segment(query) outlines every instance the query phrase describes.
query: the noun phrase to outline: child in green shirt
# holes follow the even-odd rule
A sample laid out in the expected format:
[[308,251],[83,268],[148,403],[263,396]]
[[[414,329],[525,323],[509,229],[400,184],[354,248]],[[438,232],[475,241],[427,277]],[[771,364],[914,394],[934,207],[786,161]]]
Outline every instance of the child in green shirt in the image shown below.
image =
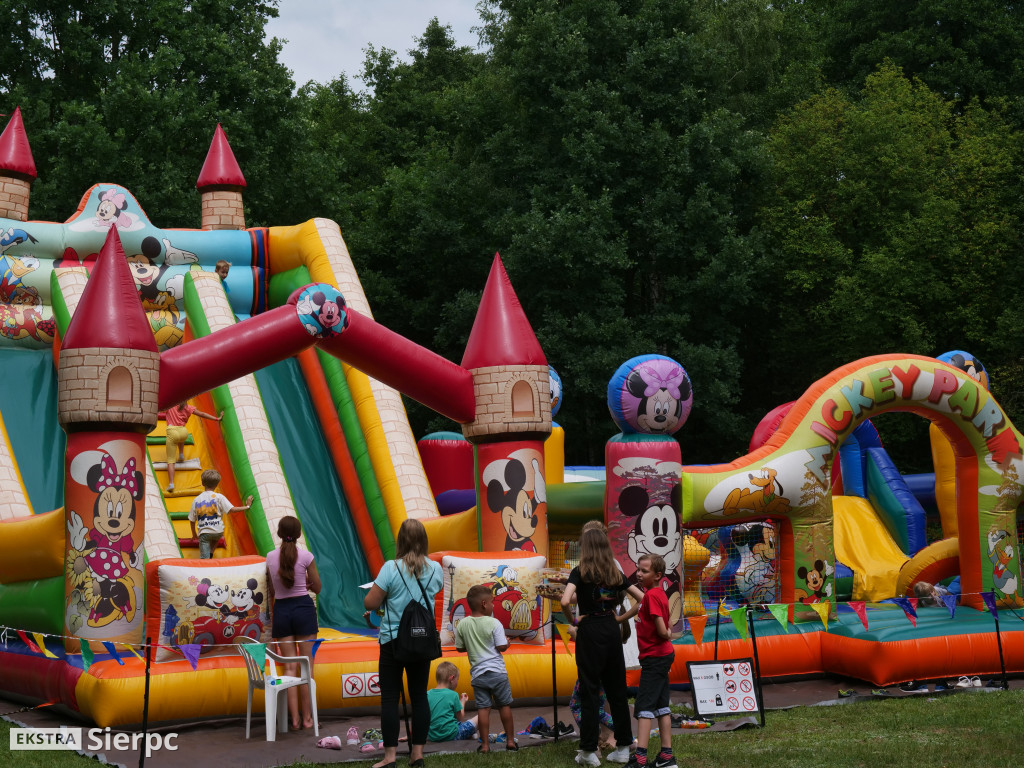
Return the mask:
[[476,717],[466,719],[465,706],[468,697],[467,693],[457,694],[456,689],[459,679],[459,672],[456,666],[450,662],[444,661],[439,664],[436,670],[436,687],[427,692],[430,711],[430,722],[427,741],[438,742],[472,739],[476,731]]

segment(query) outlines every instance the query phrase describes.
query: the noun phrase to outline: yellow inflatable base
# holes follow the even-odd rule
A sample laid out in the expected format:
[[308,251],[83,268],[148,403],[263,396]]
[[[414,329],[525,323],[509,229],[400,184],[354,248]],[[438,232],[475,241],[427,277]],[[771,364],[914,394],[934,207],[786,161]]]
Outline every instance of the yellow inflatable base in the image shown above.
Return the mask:
[[[245,717],[248,687],[247,675],[241,658],[236,654],[199,660],[196,671],[184,660],[151,664],[149,720],[153,722],[233,716]],[[77,681],[75,696],[81,714],[101,728],[141,723],[145,685],[145,664],[139,658],[123,658],[123,667],[111,659],[94,663]],[[378,665],[378,647],[375,639],[326,631],[320,635],[324,640],[315,655],[314,674],[317,685],[318,709],[379,706],[378,695],[344,695],[343,676],[364,675],[363,688],[375,678]],[[516,697],[550,697],[552,692],[551,642],[544,646],[517,646],[503,656]],[[556,637],[555,663],[558,696],[569,696],[577,679],[575,656],[568,653],[562,641]],[[442,659],[453,662],[460,670],[459,691],[472,695],[468,658],[446,648]],[[264,708],[262,691],[254,694],[253,711],[262,715]]]

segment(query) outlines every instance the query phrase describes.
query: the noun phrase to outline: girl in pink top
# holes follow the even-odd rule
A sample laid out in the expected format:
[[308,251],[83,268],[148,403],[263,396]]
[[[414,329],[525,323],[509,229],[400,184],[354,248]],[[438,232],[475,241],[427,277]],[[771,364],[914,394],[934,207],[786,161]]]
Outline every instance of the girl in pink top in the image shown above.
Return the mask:
[[[296,542],[302,533],[300,521],[292,515],[279,520],[278,532],[282,545],[269,553],[266,558],[272,617],[272,636],[284,656],[309,656],[312,669],[311,644],[318,634],[318,624],[315,604],[308,592],[320,593],[321,582],[312,554],[306,550],[299,550]],[[309,687],[304,685],[287,691],[291,730],[296,731],[302,728],[314,728]],[[282,675],[298,676],[298,664],[283,665]]]

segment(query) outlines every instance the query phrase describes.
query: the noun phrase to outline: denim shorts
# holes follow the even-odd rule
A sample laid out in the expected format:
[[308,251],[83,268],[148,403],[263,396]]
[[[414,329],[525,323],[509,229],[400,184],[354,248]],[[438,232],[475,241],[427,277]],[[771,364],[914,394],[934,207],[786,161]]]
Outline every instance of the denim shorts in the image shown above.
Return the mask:
[[506,673],[488,670],[473,678],[471,682],[477,709],[486,709],[494,707],[510,706],[513,702],[509,679]]
[[276,599],[273,606],[272,633],[272,638],[315,636],[318,632],[318,624],[316,608],[312,599],[308,594],[296,597]]
[[634,718],[654,719],[670,713],[670,695],[669,674],[674,658],[674,652],[668,655],[652,657],[644,657],[640,658],[641,672],[638,690],[634,705]]

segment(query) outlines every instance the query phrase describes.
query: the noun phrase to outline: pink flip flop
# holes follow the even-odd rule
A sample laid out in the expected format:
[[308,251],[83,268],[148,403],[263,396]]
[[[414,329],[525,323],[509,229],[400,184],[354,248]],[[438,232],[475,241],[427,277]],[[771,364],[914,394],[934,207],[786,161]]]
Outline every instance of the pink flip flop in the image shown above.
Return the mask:
[[340,737],[334,736],[327,736],[318,740],[316,746],[320,748],[340,750],[342,745]]

